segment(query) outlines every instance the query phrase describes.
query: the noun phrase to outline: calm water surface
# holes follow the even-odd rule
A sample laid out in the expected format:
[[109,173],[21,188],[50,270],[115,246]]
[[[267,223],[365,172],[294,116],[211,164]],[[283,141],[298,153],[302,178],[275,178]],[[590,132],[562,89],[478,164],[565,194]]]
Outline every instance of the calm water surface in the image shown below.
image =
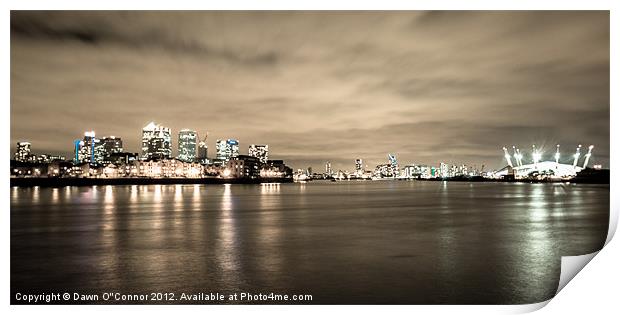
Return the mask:
[[119,293],[186,292],[312,294],[315,304],[394,303],[398,304],[437,303],[459,304],[532,303],[546,300],[554,295],[559,280],[561,256],[586,254],[600,249],[606,238],[609,214],[609,185],[383,181],[379,182],[312,182],[307,184],[106,186],[49,188],[11,188],[11,291],[13,300],[16,293],[69,292]]

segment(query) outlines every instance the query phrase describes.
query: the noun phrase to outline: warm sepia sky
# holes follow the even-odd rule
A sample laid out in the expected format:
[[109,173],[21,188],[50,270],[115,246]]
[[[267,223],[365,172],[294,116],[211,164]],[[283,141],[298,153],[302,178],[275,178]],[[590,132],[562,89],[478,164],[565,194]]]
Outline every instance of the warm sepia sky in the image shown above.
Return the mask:
[[568,159],[577,144],[595,144],[593,163],[609,166],[609,12],[189,12],[11,12],[11,150],[19,140],[30,140],[36,153],[50,152],[71,155],[73,139],[81,138],[86,130],[96,130],[97,136],[120,135],[127,150],[138,153],[142,127],[152,120],[172,128],[175,151],[177,131],[187,127],[209,135],[209,156],[213,158],[216,138],[238,138],[244,155],[250,143],[269,143],[271,158],[284,159],[295,168],[311,166],[320,171],[329,159],[335,169],[353,169],[354,158],[363,158],[369,167],[386,162],[386,153],[396,153],[400,163],[468,163],[494,168],[503,166],[502,146],[518,145],[524,150],[535,144],[546,149],[544,158],[551,158],[556,143],[562,144],[562,155]]

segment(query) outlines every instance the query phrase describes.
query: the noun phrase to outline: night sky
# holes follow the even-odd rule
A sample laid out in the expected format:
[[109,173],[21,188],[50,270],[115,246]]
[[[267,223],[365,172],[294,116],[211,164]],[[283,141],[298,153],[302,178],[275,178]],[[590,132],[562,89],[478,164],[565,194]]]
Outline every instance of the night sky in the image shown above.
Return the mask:
[[590,163],[609,166],[609,13],[605,11],[574,12],[112,12],[11,12],[11,152],[19,140],[31,141],[35,153],[61,153],[71,157],[73,139],[82,138],[85,130],[96,130],[97,136],[120,135],[127,151],[140,152],[141,129],[152,120],[172,129],[175,155],[178,131],[186,127],[197,131],[201,139],[208,130],[209,157],[215,157],[215,139],[238,138],[244,155],[249,144],[270,144],[270,158],[282,159],[295,168],[311,166],[318,172],[329,159],[334,169],[353,169],[355,158],[362,158],[370,168],[387,161],[387,153],[395,153],[402,165],[411,163],[436,165],[440,162],[476,165],[495,169],[504,165],[502,146],[518,145],[529,160],[531,144],[544,148],[543,160],[551,159],[557,143],[561,144],[563,159],[569,161],[577,144],[596,145]]

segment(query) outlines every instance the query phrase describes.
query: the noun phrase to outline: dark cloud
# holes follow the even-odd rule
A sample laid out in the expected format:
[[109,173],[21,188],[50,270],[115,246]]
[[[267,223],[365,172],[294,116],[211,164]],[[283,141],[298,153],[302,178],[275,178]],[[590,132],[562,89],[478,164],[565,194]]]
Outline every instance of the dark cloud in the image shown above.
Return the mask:
[[550,153],[559,142],[567,159],[578,143],[596,145],[592,161],[609,165],[609,13],[605,11],[552,11],[480,12],[476,11],[368,12],[222,12],[56,11],[48,12],[12,11],[11,16],[11,141],[30,140],[37,152],[70,152],[72,140],[93,129],[100,135],[121,135],[128,150],[139,151],[140,129],[152,119],[174,130],[193,128],[202,136],[208,131],[211,156],[216,138],[239,138],[244,152],[250,143],[269,143],[273,158],[284,158],[295,167],[323,168],[324,161],[330,160],[335,168],[350,169],[355,158],[363,158],[370,167],[385,162],[387,153],[396,153],[402,163],[468,163],[493,168],[503,166],[501,147],[516,145],[525,150],[535,143]]
[[76,15],[70,15],[63,17],[58,17],[53,13],[37,14],[24,16],[21,12],[15,12],[11,21],[11,36],[16,40],[22,39],[35,40],[64,41],[75,41],[87,45],[99,46],[108,45],[117,45],[132,49],[148,50],[159,49],[173,54],[178,53],[192,55],[199,57],[216,59],[245,66],[264,65],[275,65],[278,61],[278,55],[274,52],[256,53],[258,54],[236,52],[232,50],[213,48],[190,38],[183,39],[170,34],[156,24],[137,32],[125,32],[121,30],[114,30],[110,25],[114,21],[108,21],[97,14],[98,19],[92,20],[86,18],[80,19],[74,23],[56,25],[57,20],[71,19]]

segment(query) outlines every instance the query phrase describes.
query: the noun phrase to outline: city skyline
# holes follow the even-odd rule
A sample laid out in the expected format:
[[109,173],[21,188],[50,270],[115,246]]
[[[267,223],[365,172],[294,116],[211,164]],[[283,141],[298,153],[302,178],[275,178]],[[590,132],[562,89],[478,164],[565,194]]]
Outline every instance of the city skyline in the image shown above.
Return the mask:
[[31,141],[34,151],[71,156],[72,140],[80,138],[85,130],[95,130],[99,136],[119,135],[127,152],[140,152],[141,129],[147,121],[157,121],[172,130],[172,149],[176,157],[178,131],[187,128],[197,131],[200,140],[209,131],[209,157],[214,156],[215,139],[238,139],[244,149],[251,144],[267,144],[274,148],[273,155],[298,169],[310,166],[320,171],[329,160],[333,169],[351,169],[356,158],[368,165],[387,164],[387,153],[397,154],[399,161],[433,165],[441,161],[498,168],[505,163],[500,148],[515,145],[524,150],[534,143],[545,150],[546,159],[553,155],[557,143],[567,152],[580,144],[597,146],[590,164],[609,165],[609,12],[582,12],[334,12],[317,14],[312,12],[80,12],[11,12],[11,153],[17,141]]

